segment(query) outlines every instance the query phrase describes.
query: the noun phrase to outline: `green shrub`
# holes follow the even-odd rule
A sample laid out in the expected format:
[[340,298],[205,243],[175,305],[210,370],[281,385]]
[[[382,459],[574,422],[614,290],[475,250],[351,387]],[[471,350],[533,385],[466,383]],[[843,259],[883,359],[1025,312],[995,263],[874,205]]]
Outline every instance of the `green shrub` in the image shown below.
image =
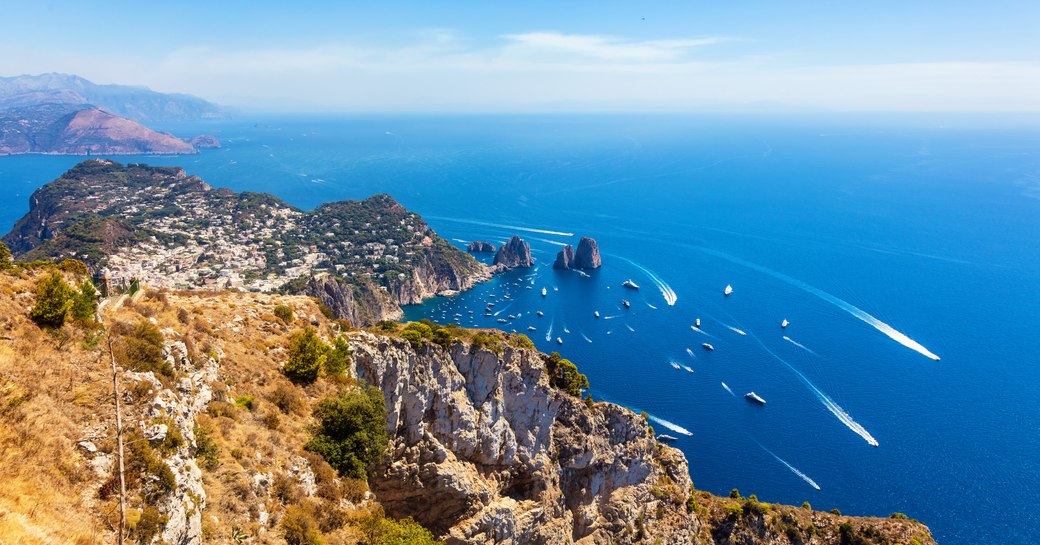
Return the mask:
[[418,333],[422,339],[429,339],[432,337],[433,329],[428,325],[424,323],[418,322],[412,322],[407,325],[404,329],[405,332],[410,331],[414,331]]
[[527,335],[519,333],[510,333],[506,335],[507,342],[514,347],[524,349],[535,349],[535,345]]
[[219,447],[213,439],[210,430],[203,426],[196,425],[194,429],[196,448],[195,457],[201,467],[210,470],[215,469],[220,464],[219,454],[220,450]]
[[559,353],[554,352],[544,361],[550,378],[550,383],[560,389],[575,397],[581,397],[581,390],[589,387],[587,376],[579,372],[577,366],[570,361],[562,358]]
[[370,537],[369,542],[373,545],[438,545],[442,543],[436,540],[429,531],[410,518],[395,520],[388,518],[378,518],[370,527],[369,531]]
[[156,507],[149,505],[145,505],[140,513],[138,520],[129,529],[128,536],[140,545],[147,545],[151,543],[157,534],[158,535],[167,521],[167,517],[161,515]]
[[171,364],[162,357],[163,337],[157,326],[146,320],[142,320],[132,327],[124,323],[113,324],[112,332],[118,339],[113,350],[117,363],[124,368],[140,372],[153,372],[168,379],[174,379],[176,374]]
[[831,510],[830,509],[830,513],[834,515],[841,516],[842,514],[840,510],[836,508]]
[[30,312],[31,319],[41,327],[60,328],[63,324],[69,311],[73,305],[75,292],[65,281],[60,272],[54,271],[49,275],[44,277],[36,283],[36,303]]
[[499,355],[502,353],[503,347],[501,342],[496,334],[481,331],[475,334],[472,339],[471,345],[474,350],[485,349]]
[[0,242],[0,271],[4,271],[13,269],[13,263],[12,254],[9,249],[4,243]]
[[417,350],[421,348],[422,344],[422,340],[421,333],[415,330],[406,330],[401,333],[401,337],[410,343],[413,348]]
[[393,332],[397,330],[399,324],[397,322],[390,320],[382,320],[377,323],[377,325],[382,331]]
[[729,494],[728,497],[734,499],[741,499],[741,496],[738,489],[737,488],[733,488]]
[[284,374],[292,381],[298,383],[311,383],[315,381],[328,356],[329,348],[317,335],[313,327],[308,326],[303,330],[294,334],[289,343],[289,359],[283,369]]
[[909,520],[909,518],[906,514],[899,512],[893,512],[890,516],[889,518],[897,520]]
[[341,476],[362,479],[366,477],[367,467],[380,459],[387,445],[388,439],[386,431],[386,411],[382,392],[378,388],[370,387],[366,389],[357,388],[323,399],[314,410],[314,415],[319,421],[318,433],[304,446],[306,450],[320,454]]
[[341,336],[337,336],[330,351],[325,363],[325,371],[328,376],[336,376],[343,375],[351,361],[351,353],[349,345],[346,340]]
[[242,395],[235,398],[234,404],[239,407],[252,411],[255,409],[257,404],[254,396]]
[[89,269],[85,263],[76,259],[67,258],[63,260],[58,264],[58,268],[62,271],[71,273],[80,276],[89,276]]
[[279,382],[272,391],[267,394],[267,399],[284,413],[289,414],[296,412],[302,407],[303,401],[301,396],[297,387],[283,382]]
[[801,506],[803,509],[810,510],[812,509],[811,505],[808,501],[804,501],[802,505]]
[[93,322],[95,317],[95,313],[97,306],[97,298],[98,292],[88,277],[82,282],[79,292],[75,295],[72,307],[72,318],[80,322]]
[[280,319],[283,323],[288,324],[292,322],[294,318],[294,314],[292,308],[284,304],[279,304],[274,307],[273,314]]

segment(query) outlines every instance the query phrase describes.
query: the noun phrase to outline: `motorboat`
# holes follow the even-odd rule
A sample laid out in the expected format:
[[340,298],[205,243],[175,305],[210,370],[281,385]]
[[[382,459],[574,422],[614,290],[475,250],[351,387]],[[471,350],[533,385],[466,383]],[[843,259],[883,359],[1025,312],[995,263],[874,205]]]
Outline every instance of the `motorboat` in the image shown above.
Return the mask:
[[745,394],[745,398],[750,401],[763,405],[765,405],[766,401],[756,393],[752,391]]
[[678,440],[678,438],[677,437],[665,434],[660,434],[657,436],[657,440],[661,442],[673,442]]
[[594,316],[595,318],[599,318],[600,316],[600,312],[597,310],[598,311],[594,311]]
[[786,328],[791,323],[786,319],[784,319],[781,323],[781,327],[784,328]]
[[547,290],[544,286],[541,291],[541,295],[544,297],[548,296],[547,295]]
[[639,286],[631,279],[626,279],[622,284],[622,286],[631,289],[638,290]]
[[700,328],[701,324],[701,320],[700,318],[696,318],[695,321],[695,327]]
[[727,285],[724,289],[724,295],[727,296],[732,295],[730,294],[734,291],[731,285]]
[[713,351],[714,349],[714,347],[709,343],[702,343],[702,347],[709,351]]
[[630,308],[631,304],[627,299],[623,299],[622,298],[621,303],[624,307],[625,309]]

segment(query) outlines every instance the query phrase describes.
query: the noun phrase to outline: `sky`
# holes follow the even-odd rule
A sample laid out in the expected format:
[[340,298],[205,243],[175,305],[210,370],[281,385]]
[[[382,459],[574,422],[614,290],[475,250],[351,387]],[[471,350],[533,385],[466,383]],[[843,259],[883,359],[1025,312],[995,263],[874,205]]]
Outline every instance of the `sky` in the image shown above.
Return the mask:
[[0,75],[74,73],[98,83],[144,85],[163,92],[184,92],[243,109],[293,112],[794,111],[851,111],[1040,112],[1040,1],[900,1],[846,2],[789,0],[641,1],[383,1],[360,7],[347,2],[241,0],[160,2],[36,0],[6,4],[0,27]]

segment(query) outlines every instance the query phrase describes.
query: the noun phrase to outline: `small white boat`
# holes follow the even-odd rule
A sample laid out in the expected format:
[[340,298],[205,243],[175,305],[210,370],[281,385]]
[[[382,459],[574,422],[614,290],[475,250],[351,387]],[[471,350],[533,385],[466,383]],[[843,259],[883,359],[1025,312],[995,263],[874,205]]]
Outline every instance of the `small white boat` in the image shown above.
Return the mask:
[[678,370],[682,368],[681,367],[678,363],[672,362],[671,361],[671,365],[674,369]]
[[536,331],[537,329],[536,327],[532,326],[528,326],[527,330],[530,331]]
[[729,296],[733,291],[733,289],[731,285],[727,285],[724,289],[724,295]]
[[631,279],[626,279],[622,284],[622,286],[631,289],[638,290],[639,286]]
[[660,434],[657,436],[657,440],[661,442],[673,442],[678,440],[678,438],[677,437],[665,434]]
[[683,369],[689,373],[693,373],[694,371],[691,367],[687,366],[683,366]]
[[781,327],[784,328],[785,328],[791,323],[786,319],[784,319],[781,323]]
[[498,318],[497,321],[499,323],[507,323],[507,320],[503,318]]
[[695,321],[695,325],[698,329],[701,325],[701,320],[700,318],[696,318]]
[[547,290],[544,286],[541,291],[541,295],[544,297],[547,296]]
[[540,310],[536,312],[537,317],[538,316],[544,316],[544,313]]
[[599,318],[600,316],[600,312],[597,310],[598,311],[594,311],[594,316],[595,318]]
[[511,314],[507,316],[509,317],[507,318],[512,319],[516,319],[516,316],[515,316]]
[[563,344],[563,342],[562,338],[558,337],[557,338],[556,340],[558,344]]
[[715,349],[714,348],[711,344],[707,343],[702,343],[702,347],[709,351],[713,351]]
[[584,272],[585,271],[577,270],[576,271],[577,273],[582,276],[587,278],[591,276],[589,274]]
[[570,333],[570,330],[568,328],[564,328],[564,332],[568,334]]
[[486,304],[488,305],[486,306],[490,307],[494,307],[496,304],[492,302],[490,302]]
[[622,298],[621,303],[624,307],[625,309],[630,308],[631,304],[628,300]]
[[753,391],[746,393],[744,397],[750,401],[763,405],[767,402]]

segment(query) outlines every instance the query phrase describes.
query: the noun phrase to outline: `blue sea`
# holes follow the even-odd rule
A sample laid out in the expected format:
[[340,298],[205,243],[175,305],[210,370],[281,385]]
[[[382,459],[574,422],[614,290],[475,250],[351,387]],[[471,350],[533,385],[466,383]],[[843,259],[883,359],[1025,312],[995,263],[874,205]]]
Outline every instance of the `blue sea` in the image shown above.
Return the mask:
[[[274,117],[166,127],[180,136],[214,133],[225,147],[183,157],[113,157],[118,161],[182,166],[216,186],[272,193],[301,208],[388,192],[460,247],[475,238],[497,244],[516,234],[530,242],[538,267],[506,273],[468,292],[407,308],[407,316],[526,332],[541,350],[561,352],[590,377],[591,395],[649,413],[656,431],[678,437],[697,488],[724,495],[734,488],[762,499],[879,517],[900,511],[929,524],[941,544],[1040,543],[1040,144],[1040,122],[953,116],[588,116],[434,116]],[[30,193],[80,160],[75,157],[22,156],[0,158],[0,223],[6,228],[27,211]],[[586,276],[550,268],[556,252],[584,236],[594,237],[603,253],[603,267]],[[743,399],[752,390],[768,401],[763,407]],[[641,289],[622,288],[628,278]],[[496,315],[484,316],[487,301]]]

